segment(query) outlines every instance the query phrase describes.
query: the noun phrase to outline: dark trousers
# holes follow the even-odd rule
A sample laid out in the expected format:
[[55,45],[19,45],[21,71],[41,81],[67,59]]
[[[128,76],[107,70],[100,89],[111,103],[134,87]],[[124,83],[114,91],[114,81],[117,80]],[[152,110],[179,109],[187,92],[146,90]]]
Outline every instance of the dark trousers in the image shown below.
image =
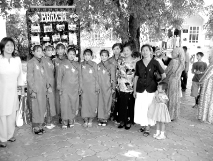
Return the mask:
[[118,117],[119,115],[119,121],[123,123],[124,123],[124,125],[128,124],[129,122],[130,124],[134,123],[134,106],[135,100],[132,93],[120,92],[119,97],[119,112]]
[[117,89],[114,94],[113,92],[112,98],[113,97],[112,105],[111,110],[111,116],[114,122],[115,121],[119,122],[119,115],[118,117],[119,110],[118,112],[119,106],[119,92]]
[[183,71],[181,77],[181,88],[184,90],[186,90],[187,85],[188,73],[185,71]]

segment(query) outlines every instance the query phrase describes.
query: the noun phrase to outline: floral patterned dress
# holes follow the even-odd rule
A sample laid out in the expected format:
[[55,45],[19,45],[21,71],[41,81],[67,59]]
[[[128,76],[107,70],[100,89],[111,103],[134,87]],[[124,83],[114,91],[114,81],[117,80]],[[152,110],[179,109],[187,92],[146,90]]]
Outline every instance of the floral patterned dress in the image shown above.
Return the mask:
[[213,65],[210,65],[207,69],[204,75],[203,76],[200,81],[202,83],[201,90],[200,99],[198,109],[198,119],[204,122],[213,124]]
[[168,87],[167,96],[169,97],[169,101],[168,105],[169,113],[172,121],[178,118],[179,114],[180,107],[181,89],[181,79],[180,81],[181,74],[184,69],[184,67],[179,59],[172,59],[165,71],[166,75],[166,79],[164,80],[168,83]]
[[118,85],[119,89],[121,92],[125,92],[132,93],[133,91],[133,85],[135,72],[135,68],[136,62],[139,60],[137,59],[132,59],[134,60],[130,62],[126,62],[125,60],[120,61],[118,65],[119,72],[118,73]]

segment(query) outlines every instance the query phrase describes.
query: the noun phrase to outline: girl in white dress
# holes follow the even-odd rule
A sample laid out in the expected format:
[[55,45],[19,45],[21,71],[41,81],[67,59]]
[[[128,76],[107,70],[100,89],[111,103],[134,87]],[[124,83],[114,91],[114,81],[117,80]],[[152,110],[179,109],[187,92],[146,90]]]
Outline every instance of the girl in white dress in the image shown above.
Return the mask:
[[163,82],[160,82],[155,93],[153,100],[150,106],[149,107],[148,114],[148,118],[152,120],[156,121],[156,134],[153,135],[153,137],[160,140],[161,139],[165,139],[165,123],[167,123],[171,122],[170,116],[168,110],[167,105],[166,105],[169,99],[168,98],[166,94],[166,91],[168,87],[167,83]]

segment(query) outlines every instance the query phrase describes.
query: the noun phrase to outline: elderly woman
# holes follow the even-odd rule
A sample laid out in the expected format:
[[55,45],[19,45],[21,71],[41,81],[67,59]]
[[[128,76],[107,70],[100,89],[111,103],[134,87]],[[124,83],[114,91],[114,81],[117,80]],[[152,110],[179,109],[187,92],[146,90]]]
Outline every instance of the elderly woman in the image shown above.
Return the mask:
[[169,100],[168,106],[171,119],[173,121],[177,119],[178,119],[180,106],[180,99],[182,95],[181,92],[181,82],[180,80],[181,74],[185,67],[185,61],[184,52],[182,48],[175,48],[172,52],[172,59],[165,71],[166,75],[166,79],[164,81],[168,83],[168,89],[167,93]]
[[[1,52],[0,59],[0,112],[0,147],[6,147],[7,145],[7,141],[13,142],[17,139],[14,138],[15,124],[16,112],[18,109],[18,101],[17,86],[24,86],[24,83],[22,77],[22,66],[21,61],[19,57],[15,56],[15,44],[13,39],[8,37],[6,37],[1,40],[0,47]],[[22,88],[22,94],[24,94],[24,88]]]
[[200,99],[198,107],[198,119],[204,122],[209,123],[213,123],[213,50],[212,50],[209,57],[209,65],[202,78],[200,79],[201,89]]

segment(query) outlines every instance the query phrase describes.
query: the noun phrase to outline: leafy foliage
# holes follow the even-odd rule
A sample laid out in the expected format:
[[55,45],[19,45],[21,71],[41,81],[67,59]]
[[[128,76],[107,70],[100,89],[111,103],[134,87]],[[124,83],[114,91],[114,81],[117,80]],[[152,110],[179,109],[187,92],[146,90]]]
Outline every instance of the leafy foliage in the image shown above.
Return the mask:
[[210,39],[211,38],[213,37],[213,5],[212,5],[208,7],[207,10],[209,14],[208,16],[209,16],[208,22],[206,23],[207,35]]
[[8,16],[7,17],[6,28],[7,36],[12,37],[13,37],[16,42],[17,48],[16,48],[19,55],[22,59],[26,59],[28,54],[28,48],[27,31],[27,27],[24,15],[21,15],[17,12],[13,14],[11,14]]
[[21,6],[27,8],[31,5],[48,5],[46,6],[55,5],[59,6],[62,5],[67,5],[72,4],[73,1],[76,7],[77,12],[81,19],[81,29],[85,29],[89,31],[92,31],[95,24],[103,25],[106,29],[113,28],[114,33],[120,37],[124,41],[131,40],[136,41],[136,39],[139,39],[140,31],[140,26],[144,24],[148,27],[151,37],[156,38],[160,38],[162,30],[160,30],[166,26],[180,27],[185,17],[197,11],[201,8],[203,4],[203,0],[15,0],[11,1],[12,4],[9,5],[5,3],[6,0],[2,0],[5,1],[1,4],[4,6],[2,12],[6,12],[6,9],[10,9],[15,7],[18,8]]

